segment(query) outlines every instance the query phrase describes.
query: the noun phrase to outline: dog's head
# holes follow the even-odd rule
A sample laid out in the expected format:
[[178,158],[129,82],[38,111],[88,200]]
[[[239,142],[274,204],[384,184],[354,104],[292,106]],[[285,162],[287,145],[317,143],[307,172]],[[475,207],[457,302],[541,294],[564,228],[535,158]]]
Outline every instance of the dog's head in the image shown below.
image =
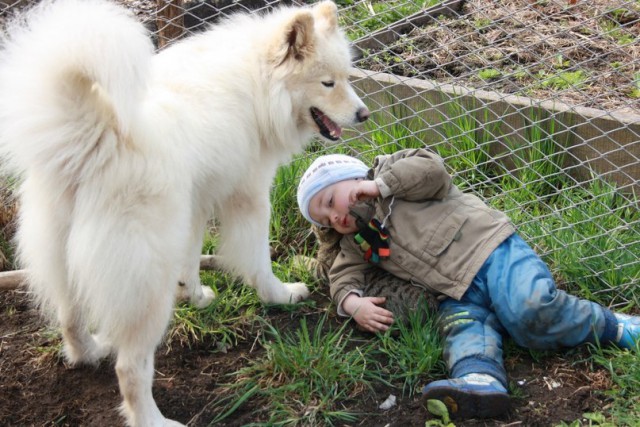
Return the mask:
[[341,135],[343,126],[350,126],[365,121],[369,116],[369,111],[349,83],[352,54],[348,41],[338,25],[337,6],[331,1],[324,1],[311,8],[299,8],[287,16],[278,36],[270,45],[269,57],[273,70],[273,76],[284,84],[291,97],[292,112],[301,131],[319,134],[331,141],[337,141]]

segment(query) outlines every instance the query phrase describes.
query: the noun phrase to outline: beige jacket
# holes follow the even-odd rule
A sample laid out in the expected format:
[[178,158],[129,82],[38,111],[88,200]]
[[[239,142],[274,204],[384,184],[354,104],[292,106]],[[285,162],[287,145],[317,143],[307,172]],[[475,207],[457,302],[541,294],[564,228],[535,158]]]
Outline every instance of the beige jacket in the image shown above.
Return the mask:
[[[414,149],[377,157],[367,178],[376,180],[381,192],[381,197],[356,210],[367,220],[373,215],[382,222],[385,217],[390,237],[390,257],[382,260],[377,266],[396,276],[423,286],[435,294],[460,299],[483,264],[495,248],[515,231],[513,226],[505,214],[490,208],[475,195],[462,193],[451,181],[451,176],[447,173],[442,158],[425,149]],[[331,296],[340,308],[344,298],[351,292],[359,292],[364,283],[364,274],[369,268],[378,268],[363,259],[363,252],[350,233],[341,239],[341,251],[332,265],[329,276]]]

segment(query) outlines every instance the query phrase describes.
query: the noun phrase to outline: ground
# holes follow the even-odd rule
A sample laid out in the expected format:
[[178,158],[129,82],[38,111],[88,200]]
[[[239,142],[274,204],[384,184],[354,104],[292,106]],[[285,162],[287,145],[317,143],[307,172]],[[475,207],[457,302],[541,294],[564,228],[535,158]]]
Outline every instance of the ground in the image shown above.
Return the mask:
[[[122,426],[116,411],[121,400],[112,361],[105,361],[97,367],[70,368],[54,355],[59,342],[56,332],[45,326],[24,291],[0,291],[0,397],[0,426]],[[552,426],[578,419],[586,412],[600,412],[607,403],[603,392],[610,387],[608,373],[581,362],[581,350],[574,350],[570,353],[551,353],[534,360],[525,352],[511,351],[506,361],[510,380],[516,387],[511,412],[501,419],[493,420],[456,422],[457,427],[504,426]],[[193,343],[190,349],[174,342],[165,343],[157,350],[154,392],[157,403],[165,415],[195,427],[208,425],[221,409],[212,404],[223,388],[218,385],[228,380],[225,374],[235,371],[263,353],[253,336],[224,353],[216,352],[214,342]],[[381,386],[370,399],[350,406],[350,410],[362,413],[356,426],[423,426],[429,415],[418,398],[399,398],[399,405],[386,413],[377,407],[390,394],[400,395],[399,391]],[[242,426],[262,420],[253,410],[269,403],[253,399],[247,402],[219,426]],[[290,321],[291,314],[274,309],[268,312],[268,319],[280,329],[298,325],[298,321]],[[322,310],[302,311],[296,316],[305,316],[309,325],[315,324]],[[329,303],[324,295],[313,295],[318,307]]]
[[449,83],[488,91],[527,96],[543,100],[563,101],[569,104],[614,111],[637,112],[640,107],[639,76],[637,70],[640,51],[640,4],[622,0],[598,0],[584,1],[562,0],[503,0],[499,2],[487,2],[483,0],[467,0],[457,18],[442,18],[434,25],[418,27],[383,49],[369,49],[357,64],[361,68],[404,76],[429,79],[439,84]]

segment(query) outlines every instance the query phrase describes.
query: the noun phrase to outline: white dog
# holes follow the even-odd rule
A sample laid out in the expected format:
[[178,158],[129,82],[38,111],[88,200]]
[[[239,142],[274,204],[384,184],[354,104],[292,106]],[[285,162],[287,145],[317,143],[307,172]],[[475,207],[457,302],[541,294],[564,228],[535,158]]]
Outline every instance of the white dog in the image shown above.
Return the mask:
[[94,362],[111,353],[117,354],[116,370],[123,399],[122,412],[130,426],[180,425],[163,417],[152,397],[154,353],[170,320],[179,282],[185,283],[180,292],[202,307],[214,297],[212,291],[199,283],[199,256],[206,222],[213,214],[219,220],[221,233],[220,256],[225,266],[254,287],[263,301],[282,303],[296,302],[309,294],[304,283],[283,284],[271,271],[268,241],[270,212],[269,191],[277,167],[292,158],[317,132],[329,140],[338,140],[342,127],[366,120],[369,112],[348,83],[351,51],[337,24],[337,8],[331,1],[308,8],[289,7],[264,16],[238,15],[204,33],[188,38],[156,55],[145,28],[119,6],[96,0],[46,1],[10,26],[0,57],[0,154],[21,178],[18,242],[20,260],[29,271],[29,282],[41,305],[61,325],[65,355],[70,363]]

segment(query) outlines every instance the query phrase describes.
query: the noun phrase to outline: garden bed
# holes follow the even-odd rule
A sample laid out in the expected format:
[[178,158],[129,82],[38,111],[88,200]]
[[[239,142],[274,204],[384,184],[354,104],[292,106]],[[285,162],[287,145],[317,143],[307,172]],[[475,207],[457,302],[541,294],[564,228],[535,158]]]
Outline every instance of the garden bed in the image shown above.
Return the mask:
[[[383,49],[369,49],[357,64],[359,68],[402,76],[430,79],[442,84],[453,83],[467,87],[526,96],[543,100],[563,101],[568,104],[612,111],[640,111],[640,4],[622,0],[565,1],[553,0],[545,1],[511,0],[492,2],[481,0],[467,0],[458,17],[444,17],[432,24],[414,29]],[[358,43],[366,48],[366,36]]]

